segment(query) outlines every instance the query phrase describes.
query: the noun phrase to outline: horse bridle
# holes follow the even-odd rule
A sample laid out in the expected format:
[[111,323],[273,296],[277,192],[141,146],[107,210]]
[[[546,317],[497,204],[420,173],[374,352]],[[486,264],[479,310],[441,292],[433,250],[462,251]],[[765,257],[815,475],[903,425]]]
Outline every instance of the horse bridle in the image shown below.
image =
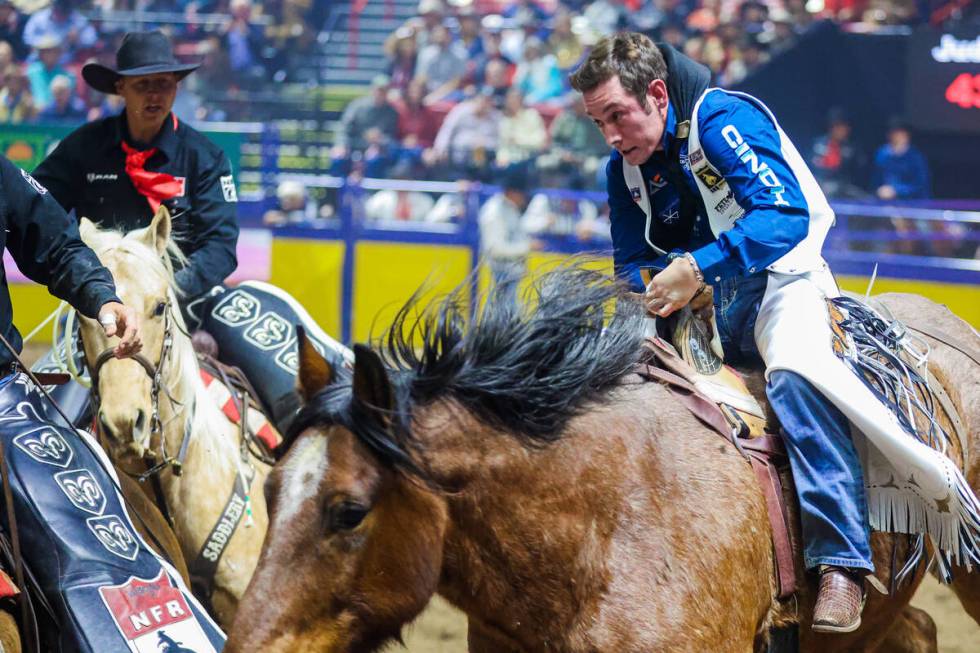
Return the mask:
[[[187,420],[181,444],[176,459],[167,454],[162,421],[160,414],[160,398],[161,390],[165,393],[172,406],[181,406],[182,402],[174,398],[163,382],[163,370],[170,356],[173,346],[173,327],[181,328],[172,317],[172,305],[169,300],[164,306],[164,333],[158,362],[154,364],[141,354],[134,354],[130,358],[139,364],[151,379],[150,447],[144,456],[148,469],[140,474],[130,474],[143,483],[150,476],[155,477],[167,467],[171,467],[175,475],[180,476],[190,437],[192,419]],[[101,406],[101,399],[98,388],[99,375],[102,368],[107,362],[115,357],[114,348],[110,347],[101,352],[90,369],[91,389],[95,407]],[[159,443],[159,455],[153,448],[155,437]],[[101,423],[96,419],[97,428],[101,432]]]

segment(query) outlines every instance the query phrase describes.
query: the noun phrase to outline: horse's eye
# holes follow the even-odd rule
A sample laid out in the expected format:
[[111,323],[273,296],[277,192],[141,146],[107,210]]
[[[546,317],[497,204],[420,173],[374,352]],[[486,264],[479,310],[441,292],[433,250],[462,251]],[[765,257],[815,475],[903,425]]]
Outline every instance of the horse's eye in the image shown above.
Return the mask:
[[158,317],[163,315],[166,309],[166,302],[161,301],[155,306],[153,314],[154,316]]
[[369,511],[366,507],[348,501],[344,501],[334,505],[328,509],[328,525],[331,531],[345,531],[355,529],[363,520]]

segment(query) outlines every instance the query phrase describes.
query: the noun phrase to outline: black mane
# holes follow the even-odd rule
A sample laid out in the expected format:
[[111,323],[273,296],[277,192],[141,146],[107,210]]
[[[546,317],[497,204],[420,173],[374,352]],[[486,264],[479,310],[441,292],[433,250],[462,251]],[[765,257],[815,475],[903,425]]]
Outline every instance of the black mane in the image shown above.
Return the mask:
[[641,357],[643,310],[638,302],[628,297],[624,286],[606,275],[587,268],[588,261],[580,259],[538,276],[518,298],[514,281],[498,282],[482,298],[482,306],[473,313],[467,300],[474,284],[471,278],[452,293],[420,310],[418,293],[404,305],[379,345],[395,399],[394,411],[383,412],[387,419],[379,419],[376,407],[359,406],[353,395],[349,373],[322,391],[301,410],[287,437],[287,443],[308,427],[338,425],[348,428],[371,449],[384,464],[424,478],[409,452],[416,445],[411,432],[412,409],[440,399],[452,398],[486,423],[513,435],[526,445],[539,446],[560,438],[568,421],[588,409],[590,403],[602,401]]

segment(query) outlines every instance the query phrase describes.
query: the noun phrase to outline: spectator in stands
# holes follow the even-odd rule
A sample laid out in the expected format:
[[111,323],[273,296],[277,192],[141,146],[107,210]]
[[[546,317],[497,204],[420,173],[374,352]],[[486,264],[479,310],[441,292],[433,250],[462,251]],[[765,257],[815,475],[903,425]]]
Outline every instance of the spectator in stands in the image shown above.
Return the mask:
[[31,50],[24,41],[24,34],[26,19],[17,9],[12,0],[0,0],[0,40],[9,44],[16,60],[24,60]]
[[689,13],[686,19],[686,26],[691,30],[702,33],[706,33],[713,32],[719,25],[721,0],[700,0],[697,7]]
[[921,151],[912,145],[909,129],[901,119],[893,118],[890,122],[887,141],[876,153],[874,164],[874,186],[877,197],[885,201],[927,199],[930,194],[930,185],[928,164]]
[[500,47],[503,54],[515,62],[523,61],[525,44],[529,38],[540,38],[543,32],[542,23],[529,12],[521,12],[511,18],[503,18],[495,16],[499,21],[500,34],[501,38]]
[[578,36],[572,30],[572,15],[566,8],[560,8],[556,11],[553,21],[553,28],[547,42],[548,48],[555,57],[558,68],[563,71],[571,70],[581,61],[585,51],[585,47]]
[[423,103],[425,91],[424,83],[420,80],[413,80],[404,91],[403,97],[393,102],[394,107],[398,113],[398,126],[397,137],[403,148],[429,148],[433,146],[442,117]]
[[26,75],[18,65],[12,65],[3,73],[4,81],[3,87],[0,91],[0,124],[17,124],[32,121],[36,114],[36,109],[30,89],[30,84]]
[[728,48],[728,62],[719,78],[719,84],[727,86],[733,85],[741,81],[753,70],[757,68],[768,60],[768,56],[756,37],[746,34],[738,44]]
[[427,94],[426,102],[430,103],[438,101],[459,88],[462,79],[467,70],[466,55],[452,41],[451,32],[443,25],[438,25],[431,32],[430,43],[419,51],[416,69],[416,76],[422,79],[426,85]]
[[807,0],[784,0],[784,8],[790,16],[790,20],[797,30],[803,30],[815,21],[814,14],[806,9]]
[[58,75],[51,81],[50,86],[51,103],[42,109],[38,115],[38,121],[46,123],[66,123],[77,124],[86,120],[86,109],[84,103],[73,92],[72,83],[66,76]]
[[[526,270],[526,260],[530,251],[541,249],[543,244],[532,237],[524,221],[524,212],[527,207],[529,182],[527,169],[522,166],[512,166],[505,171],[501,180],[501,191],[490,197],[480,210],[478,219],[479,223],[481,253],[488,265],[495,281],[514,281],[523,276]],[[507,286],[508,291],[517,292],[512,284]]]
[[262,81],[265,73],[261,58],[264,45],[264,36],[262,28],[258,25],[251,22],[253,7],[251,0],[231,0],[229,8],[230,14],[230,21],[224,31],[227,44],[229,64],[232,70],[243,81],[250,82],[249,86]]
[[590,244],[597,247],[603,240],[607,244],[611,239],[611,227],[609,219],[609,209],[608,204],[603,204],[600,209],[598,206],[595,217],[590,218],[583,216],[575,226],[575,235],[580,242]]
[[457,42],[467,61],[472,62],[476,61],[483,55],[484,47],[480,27],[480,16],[470,7],[462,7],[457,14],[458,27]]
[[488,61],[484,69],[483,85],[492,89],[495,105],[502,106],[508,92],[511,87],[512,74],[513,70],[506,62],[503,58],[495,58]]
[[[930,195],[930,179],[927,161],[921,151],[912,145],[909,127],[900,119],[894,116],[889,122],[887,141],[877,152],[874,161],[873,184],[877,198],[886,201],[900,201],[928,199]],[[895,245],[896,251],[906,254],[927,254],[951,256],[954,242],[941,240],[922,242],[930,233],[943,237],[950,233],[949,226],[939,221],[913,220],[895,217],[892,222],[900,238]]]
[[267,40],[265,49],[268,53],[264,60],[269,71],[277,81],[284,79],[296,79],[307,82],[316,81],[306,76],[317,74],[316,68],[311,70],[308,64],[312,49],[315,45],[318,29],[311,25],[308,17],[313,10],[310,0],[263,0],[263,13],[272,18],[273,24],[265,28]]
[[392,148],[394,141],[377,127],[370,127],[364,132],[365,147],[359,164],[355,169],[359,176],[374,178],[387,178],[393,155]]
[[500,114],[493,104],[494,90],[484,86],[473,98],[461,102],[448,113],[437,135],[433,148],[426,154],[425,161],[428,165],[442,169],[442,175],[458,178],[462,175],[471,178],[486,177],[491,162],[499,145],[499,132]]
[[773,54],[788,49],[796,39],[797,33],[797,27],[794,22],[794,17],[784,8],[775,8],[769,14],[771,28],[759,37],[767,44],[769,52]]
[[224,46],[221,38],[215,34],[201,40],[198,44],[197,51],[201,59],[201,65],[195,75],[189,76],[185,82],[185,89],[192,91],[205,98],[212,97],[227,97],[233,90],[234,77],[228,52]]
[[[415,190],[399,189],[385,189],[376,192],[364,202],[364,215],[367,220],[390,221],[425,221],[436,203],[429,194]],[[412,179],[407,167],[392,173],[392,179]]]
[[93,47],[98,39],[95,29],[83,15],[75,8],[77,0],[53,0],[51,5],[34,13],[27,21],[24,31],[24,39],[27,45],[37,48],[39,43],[46,39],[53,39],[61,45],[64,64],[73,60],[80,50]]
[[745,33],[752,35],[757,35],[764,31],[766,22],[768,19],[768,6],[759,0],[747,0],[739,6],[738,13],[739,22]]
[[586,199],[576,199],[552,193],[539,192],[532,197],[523,216],[525,227],[529,233],[536,234],[544,233],[558,235],[570,235],[584,229],[583,222],[589,225],[597,221],[598,209],[594,203]]
[[264,212],[262,221],[265,226],[282,226],[292,224],[299,224],[311,222],[316,216],[316,210],[315,205],[308,201],[306,185],[297,180],[282,180],[276,189],[277,208]]
[[15,64],[15,54],[12,46],[6,41],[0,40],[0,71],[6,70],[10,66]]
[[399,34],[412,33],[416,40],[416,50],[420,52],[429,42],[432,30],[443,23],[445,16],[445,6],[441,0],[420,0],[417,10],[418,15],[408,19],[385,41],[384,50],[391,57],[395,50],[395,41],[400,38]]
[[554,55],[544,53],[543,43],[536,37],[532,37],[526,40],[524,51],[524,59],[518,64],[515,74],[514,83],[524,94],[526,100],[530,105],[552,101],[561,97],[565,91],[564,83]]
[[351,152],[363,151],[367,147],[366,132],[372,128],[377,128],[386,139],[395,139],[397,134],[398,114],[388,99],[389,77],[379,74],[372,80],[371,89],[369,93],[350,102],[344,110],[336,136],[336,143],[333,155],[335,159],[347,158]]
[[66,77],[70,81],[72,92],[75,86],[74,78],[60,63],[62,52],[56,37],[48,36],[37,41],[35,47],[38,54],[38,59],[28,65],[26,72],[31,84],[31,90],[35,104],[41,111],[52,103],[51,83],[57,76]]
[[683,50],[684,46],[688,39],[688,34],[682,23],[666,23],[661,26],[659,40],[669,44],[679,51]]
[[120,114],[125,108],[125,101],[120,96],[113,94],[106,94],[90,89],[87,98],[87,114],[86,121],[90,122],[101,119]]
[[831,198],[860,198],[868,195],[859,185],[864,177],[865,167],[861,149],[851,141],[851,125],[841,108],[833,108],[829,113],[829,121],[828,132],[816,140],[810,159],[810,167],[825,194]]
[[592,31],[590,40],[613,33],[619,28],[623,13],[623,8],[621,4],[612,0],[595,0],[584,9],[582,14]]
[[498,100],[501,104],[511,84],[515,68],[514,63],[500,52],[500,31],[489,30],[484,32],[483,39],[484,49],[483,53],[476,62],[473,71],[467,80],[478,86],[489,85],[495,89]]
[[502,167],[534,160],[543,149],[547,139],[547,130],[540,114],[534,107],[526,106],[520,88],[514,87],[506,95],[503,113],[499,128],[499,145],[497,151],[496,162],[498,166]]
[[686,3],[682,3],[677,0],[644,0],[634,3],[639,5],[625,15],[627,26],[635,30],[646,32],[659,32],[665,24],[682,22],[690,10]]
[[388,69],[392,88],[403,91],[407,88],[415,76],[417,57],[417,48],[416,41],[413,31],[406,29],[401,29],[396,34],[393,51],[389,56]]
[[546,21],[549,17],[549,12],[539,4],[533,0],[512,0],[506,3],[500,15],[522,24],[529,22],[540,24]]
[[551,185],[560,187],[582,189],[592,186],[597,172],[610,151],[602,135],[586,112],[581,94],[571,93],[566,98],[566,107],[556,116],[551,125],[550,134],[551,144],[547,151],[538,158],[538,166]]

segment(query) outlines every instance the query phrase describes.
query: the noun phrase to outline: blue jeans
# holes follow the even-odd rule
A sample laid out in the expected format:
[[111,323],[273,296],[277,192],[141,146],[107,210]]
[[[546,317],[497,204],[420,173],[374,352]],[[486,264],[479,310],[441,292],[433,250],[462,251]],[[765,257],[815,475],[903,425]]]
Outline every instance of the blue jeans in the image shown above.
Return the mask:
[[[804,561],[807,569],[827,565],[873,570],[866,498],[861,463],[850,436],[849,422],[839,410],[800,375],[787,370],[776,370],[770,374],[767,396],[783,427],[783,438],[788,452],[799,502],[804,544]],[[754,336],[755,322],[767,282],[767,273],[761,273],[746,278],[725,280],[714,286],[716,319],[727,362],[748,362],[760,359]]]

